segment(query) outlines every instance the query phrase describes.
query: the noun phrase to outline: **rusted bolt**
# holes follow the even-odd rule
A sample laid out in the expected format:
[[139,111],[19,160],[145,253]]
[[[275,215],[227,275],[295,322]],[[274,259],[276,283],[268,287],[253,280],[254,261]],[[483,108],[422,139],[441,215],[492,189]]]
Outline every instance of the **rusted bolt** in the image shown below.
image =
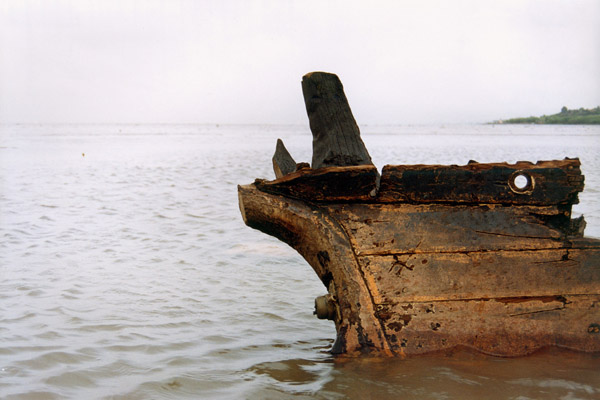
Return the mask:
[[336,315],[336,307],[334,302],[330,299],[328,295],[320,296],[315,299],[315,311],[313,312],[319,319],[323,319],[334,320]]
[[595,334],[600,333],[600,324],[593,323],[589,325],[588,329],[588,333],[593,334]]

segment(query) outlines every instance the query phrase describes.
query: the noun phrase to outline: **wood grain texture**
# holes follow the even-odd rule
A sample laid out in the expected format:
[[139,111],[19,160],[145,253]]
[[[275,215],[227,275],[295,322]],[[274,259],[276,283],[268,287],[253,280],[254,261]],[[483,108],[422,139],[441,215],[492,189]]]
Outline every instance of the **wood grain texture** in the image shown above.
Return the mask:
[[286,148],[282,140],[278,138],[275,152],[272,158],[273,167],[275,174],[276,178],[280,178],[295,171],[296,169],[296,163]]
[[335,320],[338,335],[332,351],[349,355],[374,354],[389,356],[394,355],[383,333],[382,323],[376,318],[373,300],[369,292],[360,267],[345,233],[338,223],[319,208],[301,201],[267,193],[257,189],[255,185],[238,186],[240,211],[246,224],[251,227],[282,240],[300,253],[313,268],[337,304],[338,316]]
[[306,168],[284,176],[273,181],[257,180],[255,183],[257,188],[267,193],[283,195],[288,197],[304,199],[311,202],[365,201],[372,200],[376,192],[378,172],[374,165],[362,165],[358,166],[321,168],[317,170]]
[[358,255],[379,255],[442,252],[462,252],[561,248],[569,245],[564,242],[567,235],[560,224],[556,226],[547,224],[549,220],[567,218],[561,208],[555,206],[533,207],[535,206],[509,207],[494,205],[470,206],[453,206],[438,204],[415,205],[411,204],[328,204],[329,211],[346,229]]
[[[561,161],[541,161],[535,164],[527,162],[519,162],[515,164],[499,163],[482,164],[474,162],[464,166],[425,165],[387,165],[382,169],[381,184],[378,201],[385,202],[432,203],[437,202],[478,204],[487,203],[541,205],[578,204],[578,193],[583,190],[584,178],[581,174],[579,159],[566,159]],[[520,190],[513,183],[515,178],[520,175],[529,178],[529,185]]]
[[571,219],[571,209],[584,185],[579,159],[531,162],[454,165],[385,165],[380,177],[367,152],[337,75],[315,72],[303,76],[302,87],[313,138],[313,168],[294,164],[280,140],[273,161],[277,179],[238,187],[240,210],[247,225],[284,241],[299,252],[317,273],[328,292],[321,300],[327,308],[319,314],[335,321],[337,336],[332,353],[347,355],[405,356],[468,347],[489,354],[504,356],[525,355],[547,346],[558,346],[580,351],[600,353],[600,240],[583,237],[585,222],[582,217]]
[[600,269],[596,263],[600,258],[600,245],[595,249],[586,250],[574,249],[563,249],[516,251],[497,251],[453,253],[430,253],[359,257],[359,261],[364,273],[369,276],[368,281],[373,283],[369,289],[374,293],[378,293],[382,303],[399,302],[419,302],[449,300],[463,300],[536,296],[571,295],[586,295],[599,294]]
[[343,89],[342,83],[336,75],[323,72],[312,72],[304,76],[302,80],[302,89],[310,126],[313,136],[313,145],[312,168],[316,169],[324,167],[337,166],[347,166],[372,164],[369,154],[360,136],[360,132],[352,113]]
[[596,332],[600,322],[600,295],[586,295],[582,296],[567,296],[512,298],[498,298],[486,300],[419,302],[398,302],[391,308],[385,305],[378,306],[378,315],[385,320],[386,335],[393,351],[398,354],[409,355],[423,354],[433,351],[443,351],[458,347],[468,347],[484,353],[499,356],[523,356],[549,346],[555,346],[583,352],[600,352],[600,333]]
[[524,355],[546,346],[559,346],[581,351],[600,352],[600,292],[600,240],[570,236],[555,227],[548,227],[546,217],[562,212],[559,206],[484,207],[432,205],[312,202],[266,191],[257,184],[239,187],[240,207],[246,224],[284,241],[297,250],[313,268],[324,284],[336,308],[334,320],[337,332],[333,353],[353,356],[360,355],[401,356],[448,350],[458,346],[470,347],[485,353],[506,356]]

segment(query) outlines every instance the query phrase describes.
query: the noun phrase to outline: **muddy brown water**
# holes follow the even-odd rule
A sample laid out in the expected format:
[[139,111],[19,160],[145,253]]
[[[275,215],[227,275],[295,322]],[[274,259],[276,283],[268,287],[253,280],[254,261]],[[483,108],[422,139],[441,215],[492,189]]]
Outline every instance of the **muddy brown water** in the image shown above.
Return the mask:
[[[297,162],[311,160],[311,137],[308,126],[124,125],[5,125],[0,127],[0,399],[195,399],[199,398],[438,399],[469,398],[504,399],[600,399],[600,357],[552,349],[515,359],[484,356],[466,350],[405,360],[335,359],[328,353],[336,333],[332,322],[317,320],[312,314],[314,299],[326,290],[303,258],[281,242],[244,226],[238,211],[236,185],[250,183],[257,177],[272,178],[271,159],[279,136]],[[385,164],[454,163],[557,159],[579,156],[587,184],[574,211],[587,217],[587,236],[600,237],[600,127],[586,126],[455,125],[451,126],[361,126],[363,139],[378,169]]]

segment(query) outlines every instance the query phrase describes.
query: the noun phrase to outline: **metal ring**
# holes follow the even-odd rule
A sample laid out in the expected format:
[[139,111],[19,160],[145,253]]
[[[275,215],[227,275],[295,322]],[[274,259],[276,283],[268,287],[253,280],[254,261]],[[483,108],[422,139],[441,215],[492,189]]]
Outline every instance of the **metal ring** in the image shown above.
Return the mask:
[[[535,181],[533,177],[526,171],[519,170],[514,172],[510,175],[508,180],[508,184],[511,190],[516,193],[521,194],[531,194],[535,186]],[[526,180],[525,184],[523,185],[518,184],[516,180],[523,176]]]

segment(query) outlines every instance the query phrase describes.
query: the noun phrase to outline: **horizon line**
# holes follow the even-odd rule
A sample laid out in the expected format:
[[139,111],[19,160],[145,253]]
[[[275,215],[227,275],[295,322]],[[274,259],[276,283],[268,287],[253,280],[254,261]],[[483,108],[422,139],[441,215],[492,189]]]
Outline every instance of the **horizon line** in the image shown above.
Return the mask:
[[[304,123],[265,122],[0,122],[0,125],[184,125],[207,126],[297,126],[310,126],[308,121]],[[489,125],[502,124],[500,119],[496,121],[478,122],[420,122],[416,123],[402,122],[365,123],[357,123],[358,126],[416,126],[439,125]]]

